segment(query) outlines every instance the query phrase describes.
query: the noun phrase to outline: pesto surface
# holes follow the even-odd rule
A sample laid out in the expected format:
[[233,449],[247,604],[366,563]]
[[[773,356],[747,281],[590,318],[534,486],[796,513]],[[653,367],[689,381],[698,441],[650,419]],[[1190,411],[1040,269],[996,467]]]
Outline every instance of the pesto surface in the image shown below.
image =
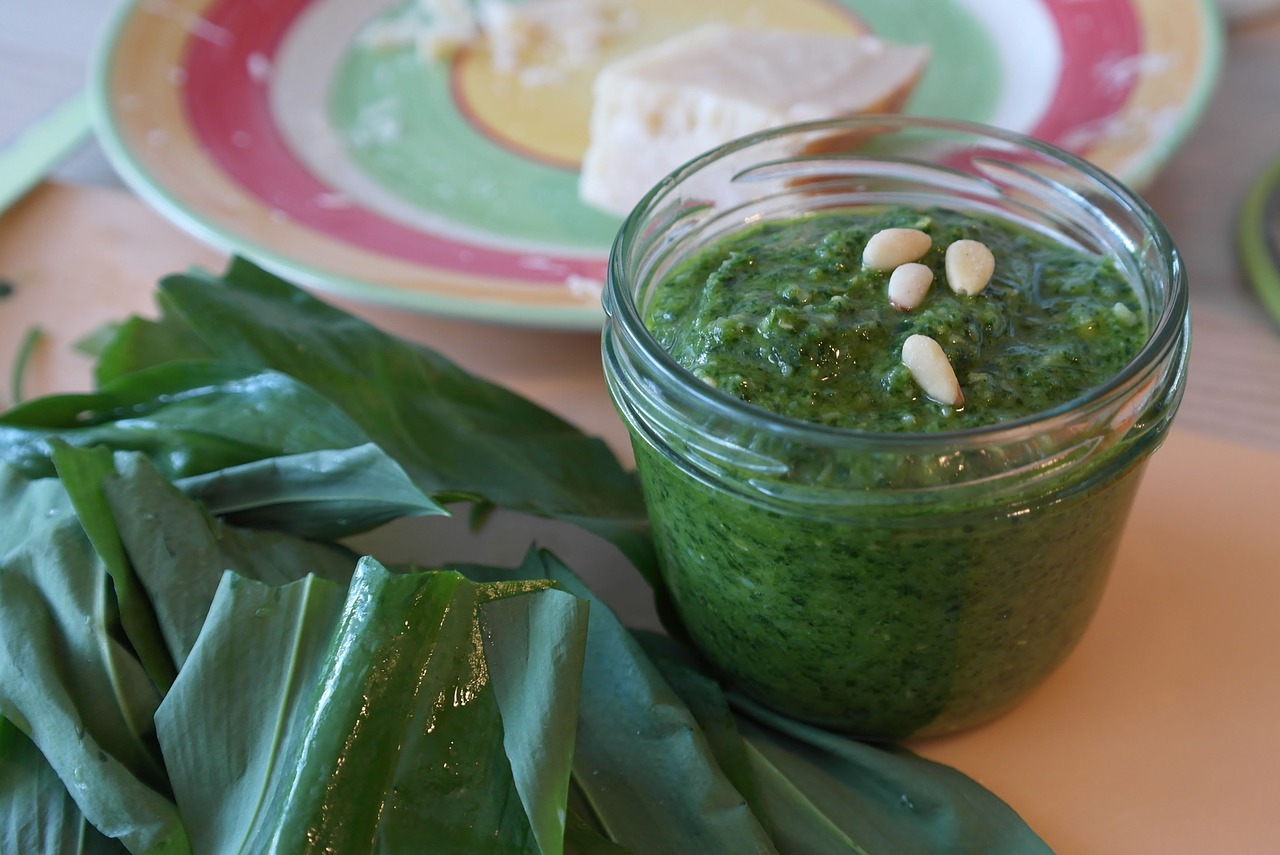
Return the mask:
[[[1132,289],[1109,259],[1086,255],[1023,228],[944,210],[921,212],[893,208],[878,215],[823,214],[757,226],[704,251],[658,287],[647,313],[647,324],[662,346],[699,378],[743,400],[784,415],[828,425],[881,432],[961,429],[1006,421],[1058,406],[1117,373],[1136,353],[1147,336],[1143,314]],[[932,249],[920,260],[934,271],[934,282],[923,304],[908,312],[893,306],[886,294],[890,272],[862,267],[861,252],[871,235],[890,226],[916,228],[932,235]],[[921,392],[901,360],[902,342],[915,332],[936,339],[950,359],[966,397],[958,410],[932,401]],[[947,245],[962,238],[980,240],[992,250],[997,262],[991,285],[977,295],[955,294],[946,284],[944,256]]]

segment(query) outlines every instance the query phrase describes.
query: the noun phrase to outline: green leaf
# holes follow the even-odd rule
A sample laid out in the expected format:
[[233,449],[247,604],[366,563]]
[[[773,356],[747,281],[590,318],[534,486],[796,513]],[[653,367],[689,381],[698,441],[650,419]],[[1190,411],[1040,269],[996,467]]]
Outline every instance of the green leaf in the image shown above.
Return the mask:
[[830,822],[873,855],[890,855],[902,852],[928,852],[943,855],[1047,855],[1052,852],[1006,803],[955,769],[927,760],[899,747],[866,744],[777,715],[745,699],[733,697],[734,705],[745,713],[738,718],[739,726],[755,751],[754,758],[762,773],[767,771],[795,790],[788,799],[800,794]]
[[899,747],[870,745],[780,716],[737,696],[727,696],[707,674],[707,665],[686,646],[667,637],[646,633],[639,636],[646,650],[697,717],[723,770],[748,799],[782,853],[885,855],[902,852],[975,853],[1043,855],[1050,851],[1010,808],[963,773],[919,757]]
[[295,581],[309,574],[347,584],[356,565],[356,556],[339,545],[304,540],[286,533],[239,528],[224,523],[186,497],[141,454],[122,453],[115,456],[117,475],[104,481],[104,490],[120,540],[133,567],[151,599],[163,638],[174,661],[182,668],[198,636],[226,569],[241,576],[275,585]]
[[399,465],[374,444],[368,443],[348,449],[324,450],[270,458],[180,480],[177,484],[184,493],[202,503],[210,512],[241,526],[284,530],[300,537],[335,540],[361,533],[402,517],[445,514],[449,513],[412,483]]
[[0,717],[0,852],[27,855],[124,855],[128,850],[119,842],[105,837],[87,822],[62,782],[37,748],[18,728],[6,719]]
[[160,740],[178,800],[197,851],[229,854],[254,851],[248,842],[253,834],[266,835],[274,818],[270,812],[281,804],[291,783],[290,773],[305,748],[306,733],[299,729],[305,722],[318,680],[318,665],[327,647],[344,598],[345,588],[312,577],[283,587],[256,584],[226,573],[207,618],[207,629],[156,716]]
[[[704,673],[707,666],[688,648],[667,636],[649,632],[634,633],[641,646],[667,682],[687,705],[702,731],[716,762],[737,791],[743,795],[752,812],[775,840],[777,836],[762,802],[751,759],[728,702],[718,683]],[[832,855],[843,850],[826,850]]]
[[166,363],[213,359],[214,355],[190,329],[177,325],[161,323],[135,316],[96,331],[92,336],[77,343],[78,347],[97,356],[94,371],[95,386],[103,387],[126,375]]
[[223,278],[198,272],[167,277],[161,284],[164,322],[192,330],[221,360],[277,370],[294,376],[342,408],[372,439],[399,461],[416,483],[443,503],[455,499],[483,500],[506,509],[574,522],[617,544],[642,572],[657,578],[645,511],[635,476],[623,470],[602,440],[590,438],[569,423],[513,393],[470,374],[433,351],[405,342],[318,300],[244,260],[235,259]]
[[[429,840],[433,851],[539,853],[535,824],[548,811],[563,816],[564,802],[554,803],[565,782],[531,775],[537,757],[509,761],[507,751],[531,748],[530,734],[540,726],[548,736],[565,732],[565,703],[546,696],[547,681],[562,685],[567,675],[549,673],[543,666],[559,659],[572,674],[574,637],[581,636],[586,606],[543,582],[477,586],[454,573],[389,574],[373,560],[362,560],[349,589],[311,578],[278,588],[226,575],[198,643],[157,715],[160,738],[180,805],[198,849],[228,855],[272,851],[417,852]],[[549,768],[563,767],[574,746],[555,736],[537,749],[551,754]],[[550,793],[527,791],[533,785],[549,787]],[[515,666],[522,660],[533,665],[527,672]],[[496,600],[512,599],[490,612]],[[279,654],[263,659],[264,648]]]
[[52,445],[52,460],[80,523],[111,578],[121,624],[136,655],[161,693],[168,689],[176,675],[176,666],[167,651],[149,600],[126,555],[103,490],[103,480],[115,474],[112,452],[102,448],[83,450],[55,441]]
[[769,818],[775,842],[784,855],[854,853],[858,855],[868,855],[867,850],[854,841],[835,821],[825,813],[781,770],[767,761],[753,744],[743,741],[744,752],[752,766],[752,772],[759,794],[761,809]]
[[692,714],[609,607],[593,595],[572,571],[547,552],[532,552],[518,570],[498,571],[468,567],[459,569],[480,580],[503,577],[552,579],[565,590],[592,602],[574,764],[574,779],[607,836],[636,855],[665,855],[676,852],[776,853],[775,847],[744,799],[720,769],[713,752]]
[[512,770],[513,781],[542,855],[560,852],[564,848],[566,806],[574,752],[580,687],[587,639],[588,609],[586,601],[560,591],[550,590],[537,597],[513,597],[486,602],[480,606],[485,656],[503,726],[503,745]]
[[54,475],[49,458],[51,440],[58,439],[75,446],[103,445],[111,449],[145,452],[170,479],[195,475],[283,454],[349,448],[365,444],[370,440],[343,412],[315,392],[284,373],[252,370],[210,362],[169,363],[118,379],[94,393],[51,396],[31,401],[0,416],[0,459],[19,468],[31,478]]
[[609,840],[575,814],[569,813],[565,835],[565,855],[633,855],[628,849]]
[[717,761],[738,790],[743,793],[756,816],[767,829],[780,852],[786,855],[867,855],[866,851],[823,814],[784,776],[774,767],[762,762],[758,751],[743,738],[729,703],[718,683],[706,674],[707,664],[689,648],[669,637],[645,632],[636,636],[668,681],[690,707],[707,737]]
[[186,835],[172,803],[165,797],[166,783],[151,741],[150,716],[158,701],[155,688],[130,649],[118,638],[115,605],[107,571],[90,543],[61,484],[55,480],[28,481],[9,467],[0,463],[0,515],[7,523],[0,530],[0,713],[31,737],[88,819],[107,836],[123,840],[133,852],[187,853]]
[[12,400],[16,403],[22,401],[25,395],[24,390],[24,382],[28,365],[35,350],[45,334],[40,328],[30,328],[25,333],[20,343],[17,354],[14,360],[10,382]]

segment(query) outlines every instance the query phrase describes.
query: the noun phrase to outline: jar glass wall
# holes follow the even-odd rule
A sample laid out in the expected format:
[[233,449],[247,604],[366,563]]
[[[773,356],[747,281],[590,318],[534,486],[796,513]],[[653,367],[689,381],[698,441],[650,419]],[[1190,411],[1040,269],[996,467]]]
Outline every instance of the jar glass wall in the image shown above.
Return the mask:
[[[1078,642],[1096,609],[1143,466],[1167,430],[1182,394],[1190,335],[1185,274],[1171,240],[1149,209],[1125,187],[1069,154],[1017,135],[969,124],[898,117],[870,117],[779,129],[726,145],[684,166],[653,190],[628,218],[614,246],[605,294],[604,367],[611,394],[631,434],[666,582],[690,638],[734,687],[783,713],[867,737],[891,739],[943,733],[985,720],[1008,707],[1051,672]],[[931,433],[871,433],[794,420],[744,402],[703,382],[675,361],[645,327],[645,313],[656,287],[706,247],[765,222],[825,212],[871,212],[890,206],[949,210],[1034,231],[1087,254],[1110,257],[1136,293],[1150,335],[1138,355],[1112,378],[1059,406],[1002,424]]]

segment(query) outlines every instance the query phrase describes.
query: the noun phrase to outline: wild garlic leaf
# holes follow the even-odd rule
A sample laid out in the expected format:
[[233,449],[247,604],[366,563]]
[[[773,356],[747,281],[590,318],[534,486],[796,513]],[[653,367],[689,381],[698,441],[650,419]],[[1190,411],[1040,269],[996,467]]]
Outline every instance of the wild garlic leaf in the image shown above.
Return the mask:
[[395,338],[238,258],[222,277],[197,271],[168,277],[161,282],[162,322],[191,330],[221,361],[282,371],[300,380],[337,405],[407,471],[417,484],[439,501],[468,500],[576,523],[617,544],[642,572],[656,580],[655,564],[645,511],[634,474],[624,471],[606,445],[555,415],[512,392],[474,376],[430,349]]
[[[527,733],[538,722],[550,722],[549,735],[571,730],[573,711],[547,684],[577,683],[586,605],[542,582],[476,585],[453,573],[390,574],[372,559],[364,559],[349,588],[313,578],[283,586],[269,586],[226,574],[196,647],[157,715],[161,745],[198,852],[226,854],[286,851],[330,851],[371,853],[417,851],[427,839],[441,851],[539,854],[538,838],[525,805],[547,793],[521,792],[503,733]],[[555,739],[540,746],[554,767],[566,768],[573,743]],[[561,652],[564,671],[512,669],[519,659],[554,661]],[[551,781],[550,793],[563,790],[565,782]],[[563,799],[549,809],[564,813]]]
[[748,801],[754,814],[766,829],[781,855],[816,853],[823,855],[868,855],[867,851],[819,810],[790,780],[773,766],[762,762],[758,750],[743,737],[720,687],[710,678],[651,643],[646,643],[646,648],[666,678],[694,712],[722,769]]
[[[741,793],[757,819],[776,842],[777,836],[762,802],[752,763],[728,702],[719,684],[706,673],[706,665],[691,649],[665,635],[649,632],[634,632],[637,641],[664,678],[689,708],[702,731],[716,762],[737,791]],[[830,855],[834,855],[844,850],[831,848]]]
[[93,368],[95,385],[100,388],[110,385],[123,376],[167,363],[214,360],[214,353],[187,327],[133,316],[95,331],[90,338],[76,344],[97,357]]
[[485,657],[502,723],[502,739],[516,789],[528,817],[533,835],[542,853],[555,853],[564,847],[566,811],[576,736],[580,692],[588,629],[588,602],[567,593],[549,588],[531,604],[529,596],[499,598],[480,604],[480,615]]
[[1051,850],[1006,803],[961,772],[919,756],[903,748],[864,743],[778,715],[746,699],[733,697],[740,727],[760,764],[771,768],[829,820],[872,855],[890,855],[901,852],[929,852],[944,855],[1051,855]]
[[696,653],[669,637],[644,632],[639,637],[649,655],[695,714],[722,767],[748,799],[782,852],[830,855],[894,855],[901,852],[928,852],[943,855],[1045,855],[1050,851],[1008,806],[963,773],[920,757],[900,747],[867,744],[778,715],[739,696],[725,694]]
[[136,453],[121,453],[114,456],[115,474],[103,480],[103,492],[110,506],[117,533],[135,573],[150,598],[158,626],[173,660],[182,668],[202,628],[225,571],[230,570],[246,578],[279,586],[311,575],[347,584],[355,568],[357,556],[335,543],[307,540],[282,532],[241,528],[224,522],[186,496],[142,455]]
[[742,735],[727,698],[719,684],[708,675],[706,663],[691,649],[669,637],[645,632],[636,636],[666,679],[689,706],[703,730],[721,768],[747,800],[756,816],[768,832],[782,855],[868,855],[867,851],[814,806],[812,802],[772,766],[761,763],[758,752]]
[[163,767],[154,749],[151,716],[159,700],[155,687],[130,649],[121,642],[114,597],[107,571],[86,535],[59,480],[29,481],[10,467],[0,463],[0,515],[7,525],[0,527],[0,714],[28,733],[88,820],[106,835],[124,841],[133,852],[187,853],[186,833],[167,792]]
[[193,838],[195,853],[247,853],[251,834],[266,835],[291,772],[304,748],[305,735],[297,730],[314,698],[316,664],[323,655],[345,595],[345,587],[311,577],[287,586],[267,586],[225,573],[208,615],[206,630],[156,717],[161,747],[174,784],[175,795]]
[[695,718],[609,607],[592,594],[572,571],[548,552],[530,552],[521,568],[506,571],[469,567],[458,569],[480,581],[499,578],[550,579],[569,592],[591,602],[591,607],[573,772],[575,784],[607,837],[636,855],[665,855],[675,852],[777,853],[775,847],[744,799],[721,770]]
[[127,557],[104,493],[104,479],[115,474],[113,454],[103,447],[79,449],[54,439],[51,443],[51,458],[79,521],[110,577],[121,625],[135,654],[160,692],[166,692],[176,675],[176,667],[164,643],[148,596]]
[[597,830],[589,825],[575,814],[570,813],[566,825],[564,855],[633,855],[630,850],[606,838]]
[[88,823],[63,783],[36,746],[12,723],[0,716],[0,852],[18,855],[127,855],[128,851],[122,843],[105,837]]
[[400,466],[374,443],[367,443],[350,448],[321,450],[269,458],[183,479],[176,483],[183,492],[226,521],[242,526],[286,531],[297,536],[334,541],[373,529],[388,522],[407,517],[448,514],[446,510],[414,485]]
[[206,362],[168,363],[117,379],[94,393],[57,395],[36,399],[0,415],[0,458],[32,477],[46,477],[55,474],[49,458],[50,441],[58,439],[75,446],[102,445],[117,451],[128,450],[144,452],[169,478],[192,476],[279,455],[360,446],[370,438],[333,403],[286,374]]

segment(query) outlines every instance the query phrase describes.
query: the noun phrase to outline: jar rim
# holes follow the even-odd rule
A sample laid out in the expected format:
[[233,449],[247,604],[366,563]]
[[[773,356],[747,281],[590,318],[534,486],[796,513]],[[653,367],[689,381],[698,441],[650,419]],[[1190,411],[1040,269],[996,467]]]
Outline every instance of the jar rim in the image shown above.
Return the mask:
[[[945,443],[952,448],[979,447],[1016,441],[1025,436],[1056,431],[1083,409],[1103,406],[1141,386],[1175,348],[1189,345],[1189,290],[1184,263],[1170,234],[1147,203],[1116,178],[1090,162],[1058,146],[1016,132],[968,121],[896,115],[866,115],[781,126],[733,140],[699,155],[676,169],[651,188],[625,219],[612,245],[604,293],[605,310],[618,334],[624,335],[652,368],[713,412],[751,423],[758,429],[816,441],[826,445],[917,448]],[[703,382],[668,353],[648,330],[631,291],[619,295],[619,283],[628,280],[622,268],[640,231],[663,199],[685,179],[734,154],[785,136],[838,131],[872,131],[878,129],[935,131],[984,139],[1037,154],[1085,178],[1138,224],[1154,244],[1155,254],[1167,264],[1168,293],[1144,345],[1121,370],[1103,383],[1053,407],[1012,420],[968,428],[931,431],[882,432],[820,424],[777,413],[742,400]]]

